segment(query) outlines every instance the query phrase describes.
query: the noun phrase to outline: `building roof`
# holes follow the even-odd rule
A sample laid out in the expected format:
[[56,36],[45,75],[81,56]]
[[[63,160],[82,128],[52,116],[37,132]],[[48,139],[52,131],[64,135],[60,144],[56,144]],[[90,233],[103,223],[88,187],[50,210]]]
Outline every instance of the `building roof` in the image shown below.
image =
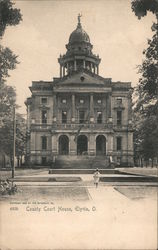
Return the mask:
[[87,35],[86,31],[83,30],[80,20],[80,14],[78,17],[78,23],[77,27],[70,35],[69,40],[69,44],[80,43],[84,42],[86,43],[90,43],[90,39],[88,33]]

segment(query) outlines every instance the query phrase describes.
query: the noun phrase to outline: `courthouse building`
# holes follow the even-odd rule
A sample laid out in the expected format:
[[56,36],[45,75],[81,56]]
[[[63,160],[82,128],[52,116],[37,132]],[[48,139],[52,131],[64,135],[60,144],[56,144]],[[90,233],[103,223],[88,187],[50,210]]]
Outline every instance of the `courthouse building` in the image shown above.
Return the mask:
[[49,164],[56,159],[64,157],[70,159],[80,159],[85,157],[91,159],[102,158],[108,159],[110,155],[114,161],[118,161],[123,165],[133,166],[133,132],[131,122],[132,117],[131,102],[131,82],[113,82],[111,78],[105,78],[99,75],[99,65],[101,61],[100,57],[92,52],[93,46],[90,41],[89,35],[83,30],[79,15],[77,27],[70,35],[65,54],[59,56],[58,60],[60,69],[60,76],[55,78],[51,81],[33,81],[30,90],[32,94],[25,103],[27,107],[27,129],[28,133],[27,148],[27,159],[30,163],[42,165]]

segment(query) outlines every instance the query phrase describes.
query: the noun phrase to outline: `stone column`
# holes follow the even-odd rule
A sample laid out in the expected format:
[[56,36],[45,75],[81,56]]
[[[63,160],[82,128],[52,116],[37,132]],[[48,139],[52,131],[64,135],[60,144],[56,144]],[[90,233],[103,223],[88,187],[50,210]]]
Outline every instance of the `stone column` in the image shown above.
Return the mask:
[[85,60],[83,60],[83,67],[85,70]]
[[99,75],[99,66],[97,64],[97,75]]
[[67,61],[67,75],[69,72],[69,65]]
[[95,64],[94,67],[94,75],[96,73],[95,70]]
[[65,66],[63,66],[63,76],[65,76]]
[[77,69],[76,60],[74,60],[74,69],[76,72]]
[[132,97],[130,92],[128,95],[128,120],[131,120],[132,118]]
[[90,69],[92,73],[92,62],[90,62]]
[[94,106],[93,93],[91,93],[90,96],[90,122],[94,122]]
[[112,95],[108,94],[107,101],[107,109],[108,119],[111,118],[112,118],[111,109],[111,96]]
[[72,122],[75,122],[75,96],[76,95],[72,94]]
[[56,104],[56,94],[54,94],[53,97],[53,122],[56,122],[56,107],[57,109]]
[[60,65],[60,77],[62,77],[62,65]]

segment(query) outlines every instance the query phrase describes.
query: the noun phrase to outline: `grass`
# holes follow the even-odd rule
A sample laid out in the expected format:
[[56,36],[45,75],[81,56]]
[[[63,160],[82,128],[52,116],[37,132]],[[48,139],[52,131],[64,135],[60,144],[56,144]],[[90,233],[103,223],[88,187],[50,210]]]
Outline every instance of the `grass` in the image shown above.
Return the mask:
[[138,167],[138,168],[136,167],[134,168],[124,168],[120,169],[120,172],[123,172],[137,174],[141,175],[154,176],[158,176],[158,168],[154,167],[154,168],[149,167],[151,168],[144,168],[144,167],[142,168]]
[[[48,169],[44,168],[46,169],[15,169],[15,176],[19,176],[32,175],[32,174],[35,175],[41,174],[41,172],[48,171]],[[11,178],[12,176],[12,171],[10,170],[6,170],[8,171],[4,170],[0,170],[0,179],[4,179]]]
[[87,188],[83,187],[69,187],[71,186],[66,187],[62,187],[42,186],[18,186],[18,192],[14,195],[11,196],[7,195],[1,196],[0,199],[2,201],[28,201],[32,202],[33,201],[54,201],[59,200],[57,201],[64,200],[85,201],[87,201],[89,200],[89,194]]
[[158,189],[157,187],[138,186],[132,187],[134,186],[130,187],[125,186],[123,187],[115,187],[114,189],[116,190],[130,199],[134,200],[135,199],[141,199],[148,198],[157,199],[157,195]]

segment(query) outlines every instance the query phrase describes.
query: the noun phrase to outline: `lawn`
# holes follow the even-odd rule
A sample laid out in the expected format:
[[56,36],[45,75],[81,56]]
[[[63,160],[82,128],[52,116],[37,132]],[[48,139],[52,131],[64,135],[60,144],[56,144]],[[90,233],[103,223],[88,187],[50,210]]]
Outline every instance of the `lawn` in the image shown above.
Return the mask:
[[84,201],[88,201],[89,199],[89,193],[86,187],[72,187],[68,186],[66,187],[42,186],[18,186],[18,191],[15,195],[9,196],[10,195],[5,195],[0,197],[0,201],[28,201],[26,202],[31,201],[29,202],[36,201],[56,201],[65,200]]
[[[48,169],[44,168],[46,169],[15,169],[15,176],[19,176],[32,175],[32,174],[35,175],[41,174],[41,172],[45,172],[47,171],[48,173]],[[2,179],[11,178],[12,176],[12,171],[10,170],[0,170],[0,179]]]
[[139,199],[150,198],[156,200],[157,198],[158,188],[156,187],[138,186],[134,186],[136,187],[130,186],[122,186],[118,187],[113,188],[130,199],[135,200]]
[[122,168],[118,169],[121,171],[119,172],[124,172],[129,173],[142,175],[153,176],[158,176],[158,168],[154,167],[154,168],[149,167],[147,168],[133,167],[135,168]]

